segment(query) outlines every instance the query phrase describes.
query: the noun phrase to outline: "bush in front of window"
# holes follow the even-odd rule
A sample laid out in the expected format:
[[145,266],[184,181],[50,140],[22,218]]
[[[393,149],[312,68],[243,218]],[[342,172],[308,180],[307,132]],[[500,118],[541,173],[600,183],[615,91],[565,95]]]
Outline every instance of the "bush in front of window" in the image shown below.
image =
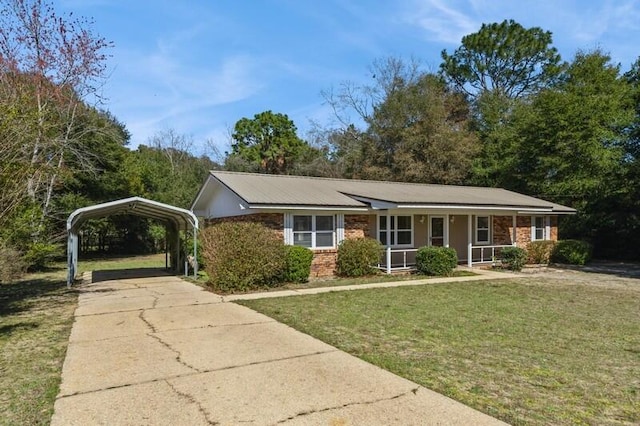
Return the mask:
[[202,252],[205,262],[205,270],[209,277],[209,285],[216,291],[227,293],[243,292],[260,288],[275,286],[283,281],[286,267],[285,248],[283,241],[273,231],[258,223],[244,222],[221,222],[205,229],[201,234],[202,240]]
[[529,244],[527,248],[528,258],[528,263],[533,264],[548,264],[550,261],[552,252],[554,251],[555,241],[549,240],[541,240],[539,241],[533,241]]
[[285,281],[295,283],[304,283],[308,281],[313,257],[313,251],[307,248],[300,246],[285,246],[286,262]]
[[592,250],[592,245],[584,241],[576,240],[562,240],[557,242],[553,251],[551,258],[552,262],[567,264],[584,265],[591,260]]
[[377,240],[370,238],[358,238],[356,239],[347,239],[342,241],[338,248],[337,260],[336,264],[337,268],[337,274],[341,276],[354,277],[364,276],[373,274],[377,272],[375,265],[379,263],[382,249],[381,245]]
[[515,271],[520,271],[524,266],[527,263],[528,255],[527,251],[522,248],[518,247],[506,247],[501,250],[501,259],[503,266],[510,270]]
[[420,248],[419,248],[416,254],[416,264],[417,272],[420,274],[435,276],[451,276],[458,263],[457,253],[454,248],[447,247],[425,246]]

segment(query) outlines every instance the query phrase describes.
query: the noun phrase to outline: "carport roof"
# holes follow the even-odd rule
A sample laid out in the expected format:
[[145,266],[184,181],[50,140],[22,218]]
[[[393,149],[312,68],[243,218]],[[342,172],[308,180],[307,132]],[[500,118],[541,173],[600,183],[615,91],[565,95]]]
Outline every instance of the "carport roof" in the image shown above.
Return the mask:
[[67,223],[67,230],[75,232],[86,220],[103,217],[116,214],[128,214],[146,217],[166,222],[170,222],[175,224],[179,230],[185,230],[198,227],[198,219],[191,211],[177,207],[140,197],[132,197],[86,207],[75,210],[68,218]]

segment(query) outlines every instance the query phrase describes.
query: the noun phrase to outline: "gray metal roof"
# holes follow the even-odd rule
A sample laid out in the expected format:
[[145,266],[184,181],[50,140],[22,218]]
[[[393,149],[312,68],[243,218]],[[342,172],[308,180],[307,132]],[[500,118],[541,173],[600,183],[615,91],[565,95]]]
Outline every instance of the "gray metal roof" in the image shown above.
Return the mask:
[[198,228],[198,219],[191,211],[155,201],[139,197],[127,198],[86,207],[75,210],[68,218],[67,223],[67,230],[75,232],[86,220],[116,214],[130,214],[154,219],[166,222],[174,223],[179,230],[186,230],[193,227]]
[[573,213],[575,209],[518,193],[498,188],[406,183],[293,176],[244,173],[220,171],[212,171],[211,175],[252,207],[269,206],[284,206],[344,207],[348,208],[369,206],[368,201],[388,202],[400,206],[447,206],[492,207],[510,207],[523,210],[530,209],[550,209],[554,212]]

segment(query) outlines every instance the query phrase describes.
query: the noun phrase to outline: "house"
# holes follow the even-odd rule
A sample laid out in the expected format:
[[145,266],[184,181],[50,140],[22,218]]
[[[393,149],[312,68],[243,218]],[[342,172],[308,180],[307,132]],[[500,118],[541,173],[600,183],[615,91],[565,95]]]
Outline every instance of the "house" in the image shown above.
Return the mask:
[[281,236],[285,244],[309,247],[314,253],[311,276],[332,276],[335,266],[338,243],[347,238],[369,237],[377,239],[386,248],[380,259],[379,267],[389,273],[398,270],[408,269],[415,265],[415,254],[418,248],[426,245],[451,247],[455,249],[459,260],[470,266],[491,261],[504,246],[526,247],[533,240],[557,240],[558,215],[575,214],[574,209],[540,199],[497,188],[404,183],[212,171],[193,202],[191,210],[207,224],[223,221],[249,221],[260,222]]

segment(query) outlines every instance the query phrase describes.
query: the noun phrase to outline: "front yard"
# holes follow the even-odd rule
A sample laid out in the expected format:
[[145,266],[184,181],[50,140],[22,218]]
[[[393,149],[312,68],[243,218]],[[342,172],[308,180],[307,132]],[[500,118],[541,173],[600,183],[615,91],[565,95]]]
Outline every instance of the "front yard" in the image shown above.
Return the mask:
[[524,279],[457,283],[331,293],[318,295],[248,301],[242,303],[370,362],[512,424],[636,424],[640,422],[640,280],[575,272],[538,274]]

